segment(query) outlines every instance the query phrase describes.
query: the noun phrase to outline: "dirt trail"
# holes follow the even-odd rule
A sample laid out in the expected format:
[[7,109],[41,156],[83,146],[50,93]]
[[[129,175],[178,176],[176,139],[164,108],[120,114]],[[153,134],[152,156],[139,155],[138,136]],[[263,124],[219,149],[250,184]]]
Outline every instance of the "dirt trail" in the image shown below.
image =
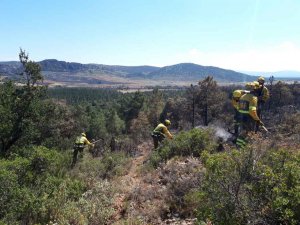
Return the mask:
[[[153,149],[153,146],[151,142],[146,142],[138,146],[138,157],[132,158],[130,166],[127,174],[115,180],[113,184],[119,191],[115,196],[114,209],[115,207],[115,214],[113,215],[111,224],[115,225],[128,224],[163,225],[167,224],[178,225],[191,225],[195,224],[196,219],[180,219],[178,216],[174,217],[170,214],[168,217],[160,218],[165,212],[169,212],[169,206],[165,202],[168,197],[169,189],[172,185],[162,182],[162,177],[161,169],[157,169],[150,172],[143,171],[143,163],[148,159],[150,154]],[[174,168],[179,168],[178,172],[182,172],[184,175],[184,169],[187,165],[185,161],[176,163]],[[177,173],[171,169],[169,170],[167,165],[167,171]],[[184,160],[192,164],[193,160]],[[171,164],[171,168],[173,168]]]
[[113,217],[113,220],[115,223],[121,219],[124,215],[124,211],[126,210],[126,206],[125,206],[127,195],[131,193],[134,189],[138,188],[143,180],[140,174],[139,175],[139,170],[144,161],[147,159],[153,147],[151,142],[144,142],[138,146],[138,150],[137,152],[138,156],[132,159],[130,168],[127,174],[117,180],[115,186],[121,188],[119,189],[123,191],[120,193],[118,193],[115,199],[115,208],[116,212]]

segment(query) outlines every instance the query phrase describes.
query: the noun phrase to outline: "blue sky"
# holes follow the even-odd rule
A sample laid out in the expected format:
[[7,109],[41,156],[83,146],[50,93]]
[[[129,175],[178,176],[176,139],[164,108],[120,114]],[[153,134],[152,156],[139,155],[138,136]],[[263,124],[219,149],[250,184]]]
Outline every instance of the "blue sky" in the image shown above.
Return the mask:
[[146,65],[163,66],[186,62],[208,65],[237,70],[252,71],[300,70],[300,0],[174,0],[39,0],[1,0],[0,9],[0,61],[17,60],[20,46],[28,52],[32,60],[38,61],[49,58],[74,62],[89,63],[97,63],[113,65]]

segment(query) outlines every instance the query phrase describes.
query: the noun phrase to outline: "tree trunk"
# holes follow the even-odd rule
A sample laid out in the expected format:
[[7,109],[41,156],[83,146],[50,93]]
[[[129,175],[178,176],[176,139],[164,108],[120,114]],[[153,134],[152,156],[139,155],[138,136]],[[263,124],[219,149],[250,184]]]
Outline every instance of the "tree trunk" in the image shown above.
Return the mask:
[[206,103],[204,111],[204,125],[207,126],[208,126],[208,106]]

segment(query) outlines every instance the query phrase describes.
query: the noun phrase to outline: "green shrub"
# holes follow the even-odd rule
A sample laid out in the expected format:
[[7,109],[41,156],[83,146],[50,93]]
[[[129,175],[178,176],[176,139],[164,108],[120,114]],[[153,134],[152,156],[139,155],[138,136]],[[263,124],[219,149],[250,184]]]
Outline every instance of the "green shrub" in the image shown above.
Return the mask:
[[85,155],[72,172],[73,175],[78,177],[83,180],[87,181],[87,178],[91,180],[94,179],[100,179],[111,178],[114,176],[118,176],[126,174],[129,159],[124,152],[107,152],[101,157],[92,158],[89,154],[85,154]]
[[300,191],[300,154],[283,150],[269,150],[263,153],[250,147],[250,148],[240,151],[235,151],[216,154],[211,154],[204,152],[202,156],[206,170],[206,175],[204,181],[201,185],[199,191],[196,195],[199,203],[198,208],[198,219],[204,221],[208,218],[212,220],[214,224],[286,224],[296,224],[300,219]]
[[265,218],[271,218],[270,223],[293,224],[297,224],[300,220],[300,152],[296,153],[281,149],[277,151],[272,151],[259,162],[258,167],[255,173],[257,180],[256,184],[253,189],[256,199],[262,199],[264,205],[263,209]]
[[67,172],[68,168],[68,155],[65,153],[59,152],[54,149],[49,149],[45,147],[41,146],[33,146],[24,148],[20,149],[17,149],[16,152],[10,159],[13,160],[16,158],[21,158],[29,160],[30,162],[31,171],[35,174],[40,174],[38,175],[45,174],[50,174],[58,176],[62,176]]
[[25,189],[20,187],[18,183],[18,178],[16,174],[12,171],[4,170],[6,169],[1,169],[0,172],[0,219],[1,219],[6,222],[13,221],[11,222],[16,221],[19,216],[25,211],[26,207],[26,205],[28,202],[26,191]]
[[89,190],[84,193],[77,201],[69,201],[65,204],[57,208],[57,210],[52,215],[52,221],[61,224],[107,224],[109,220],[114,212],[113,205],[113,200],[114,190],[108,182],[103,181],[95,183],[93,187]]
[[[0,205],[0,221],[9,224],[33,224],[37,223],[46,224],[50,219],[53,212],[58,211],[70,200],[78,200],[86,189],[85,184],[76,179],[71,180],[66,177],[66,171],[67,167],[65,163],[66,156],[52,149],[48,149],[44,147],[19,148],[9,159],[4,159],[0,160],[0,194],[1,198]],[[62,188],[64,195],[58,193],[62,193]]]
[[5,159],[0,160],[0,170],[7,171],[11,173],[15,176],[17,177],[17,181],[19,185],[24,185],[32,183],[34,181],[32,172],[30,170],[30,160],[25,158],[19,157],[15,157],[14,160],[3,160]]
[[165,161],[173,157],[178,156],[192,156],[199,157],[201,153],[205,150],[212,152],[216,145],[212,137],[213,135],[211,131],[207,130],[195,129],[186,132],[182,132],[177,135],[171,140],[164,140],[163,145],[153,152],[150,158],[150,163],[156,167],[160,162]]

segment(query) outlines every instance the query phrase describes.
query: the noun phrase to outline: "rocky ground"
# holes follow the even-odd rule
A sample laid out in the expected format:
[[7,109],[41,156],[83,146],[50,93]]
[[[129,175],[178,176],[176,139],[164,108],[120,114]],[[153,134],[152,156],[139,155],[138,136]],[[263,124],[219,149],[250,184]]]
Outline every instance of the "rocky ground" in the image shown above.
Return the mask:
[[201,179],[201,170],[203,169],[199,160],[195,158],[190,158],[171,160],[169,162],[154,170],[147,171],[147,160],[153,148],[151,142],[146,142],[138,146],[138,153],[136,157],[132,159],[131,166],[127,174],[115,181],[114,185],[119,191],[115,197],[115,213],[112,219],[114,225],[123,224],[183,224],[190,225],[195,224],[196,220],[191,208],[189,212],[184,212],[183,215],[179,215],[176,203],[182,200],[179,192],[187,191],[197,186]]

